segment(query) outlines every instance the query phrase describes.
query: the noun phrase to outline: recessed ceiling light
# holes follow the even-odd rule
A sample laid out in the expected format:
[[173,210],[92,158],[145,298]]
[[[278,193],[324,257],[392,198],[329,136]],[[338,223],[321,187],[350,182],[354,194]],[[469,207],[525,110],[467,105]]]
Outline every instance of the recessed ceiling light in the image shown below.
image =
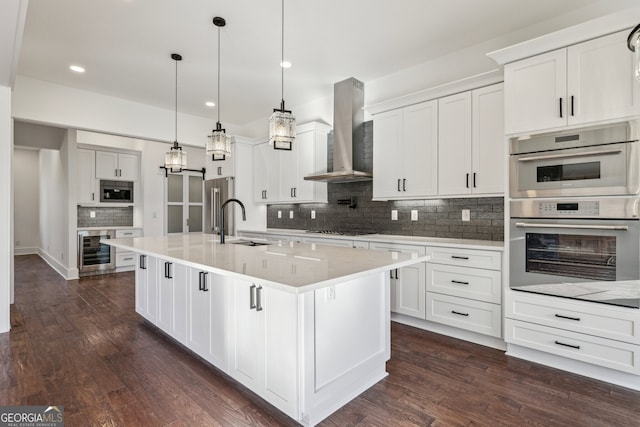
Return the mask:
[[215,107],[215,103],[211,101],[207,101],[206,103],[205,101],[205,105],[208,107]]
[[68,68],[72,71],[73,71],[77,73],[84,73],[85,71],[86,70],[82,67],[78,65],[72,65]]
[[287,61],[282,61],[280,64],[281,67],[284,68],[290,68],[292,66],[291,62]]

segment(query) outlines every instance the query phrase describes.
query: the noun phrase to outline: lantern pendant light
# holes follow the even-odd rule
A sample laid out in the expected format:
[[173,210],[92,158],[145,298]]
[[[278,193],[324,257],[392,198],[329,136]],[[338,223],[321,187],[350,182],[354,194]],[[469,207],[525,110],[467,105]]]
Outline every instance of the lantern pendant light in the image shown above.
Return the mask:
[[269,121],[269,143],[273,145],[274,149],[285,150],[291,150],[293,142],[295,138],[296,125],[295,118],[290,110],[285,110],[284,91],[284,4],[284,0],[282,0],[282,17],[281,48],[282,58],[281,65],[281,103],[279,109],[274,109]]
[[213,23],[218,29],[218,81],[217,79],[218,95],[217,107],[218,113],[216,127],[207,138],[206,147],[206,155],[211,155],[213,161],[225,160],[227,155],[231,155],[231,137],[226,134],[220,122],[220,28],[226,25],[225,19],[220,17],[213,17]]
[[640,23],[629,33],[627,40],[627,45],[630,50],[634,53],[634,58],[633,62],[634,68],[634,76],[637,81],[640,81]]
[[178,112],[177,108],[178,96],[178,61],[182,61],[182,56],[173,52],[170,57],[175,61],[175,133],[175,137],[173,145],[170,150],[170,151],[165,154],[165,163],[164,167],[172,172],[180,172],[187,167],[187,154],[179,145],[177,139],[177,118]]

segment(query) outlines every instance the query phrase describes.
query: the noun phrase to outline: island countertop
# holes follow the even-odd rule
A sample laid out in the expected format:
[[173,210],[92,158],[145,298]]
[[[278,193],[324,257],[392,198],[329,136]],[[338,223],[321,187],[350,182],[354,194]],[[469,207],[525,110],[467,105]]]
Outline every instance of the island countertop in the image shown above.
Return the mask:
[[175,235],[159,237],[141,237],[103,240],[102,242],[120,248],[205,270],[246,280],[255,280],[291,292],[300,293],[322,288],[367,275],[403,267],[428,260],[428,256],[387,251],[332,246],[310,243],[283,242],[260,246],[245,246],[232,243],[241,239],[228,236],[225,244],[220,244],[217,235],[195,233],[185,235]]

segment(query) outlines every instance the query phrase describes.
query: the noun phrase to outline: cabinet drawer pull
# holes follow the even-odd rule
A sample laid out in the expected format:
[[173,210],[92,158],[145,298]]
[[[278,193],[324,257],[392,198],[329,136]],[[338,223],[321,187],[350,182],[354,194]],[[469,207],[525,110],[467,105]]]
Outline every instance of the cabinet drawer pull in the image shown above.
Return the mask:
[[256,285],[252,284],[250,287],[250,309],[255,309],[256,307],[255,297],[256,291]]
[[580,321],[581,319],[577,317],[572,317],[559,314],[555,314],[555,317],[565,319],[577,321]]
[[263,309],[261,302],[262,297],[261,296],[262,292],[262,288],[260,285],[256,290],[256,311],[262,311]]
[[122,259],[125,261],[130,261],[134,259],[133,257],[127,257]]
[[123,235],[128,236],[130,236],[134,234],[131,232],[124,232]]
[[460,256],[452,255],[451,256],[452,259],[469,260],[469,257],[464,256]]
[[464,285],[469,285],[469,282],[465,281],[451,280],[451,283],[459,284]]
[[171,271],[172,263],[170,262],[165,262],[165,278],[169,278],[169,279],[173,278],[172,275]]
[[560,118],[563,118],[563,100],[561,96],[559,99],[559,114]]
[[451,313],[454,314],[467,317],[469,316],[469,313],[464,313],[453,310],[452,309]]
[[556,340],[557,341],[554,341],[556,345],[564,346],[567,347],[580,350],[580,346],[578,345],[573,345],[564,343]]
[[146,269],[146,255],[140,255],[139,262],[140,269]]

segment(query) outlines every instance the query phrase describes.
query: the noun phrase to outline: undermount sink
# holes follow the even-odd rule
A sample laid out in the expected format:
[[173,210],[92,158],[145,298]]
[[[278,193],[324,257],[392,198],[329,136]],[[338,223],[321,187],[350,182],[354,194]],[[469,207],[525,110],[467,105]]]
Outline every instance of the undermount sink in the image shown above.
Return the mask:
[[239,240],[237,241],[229,242],[230,244],[248,246],[260,246],[269,245],[272,243],[266,242],[257,242],[249,240]]

